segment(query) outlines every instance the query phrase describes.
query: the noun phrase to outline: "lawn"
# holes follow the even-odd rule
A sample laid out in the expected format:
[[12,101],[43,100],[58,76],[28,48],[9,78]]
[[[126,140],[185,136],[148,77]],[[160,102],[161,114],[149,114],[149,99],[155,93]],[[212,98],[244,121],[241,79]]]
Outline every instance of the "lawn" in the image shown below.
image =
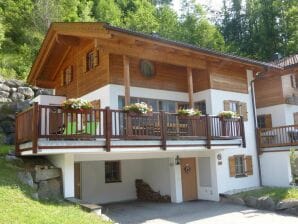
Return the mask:
[[4,155],[12,146],[0,146],[0,223],[15,224],[13,223],[28,224],[40,224],[44,223],[49,224],[53,223],[70,224],[77,223],[81,224],[104,223],[99,217],[93,214],[82,211],[78,206],[63,201],[61,202],[38,201],[31,198],[30,193],[30,189],[25,186],[18,181],[16,174],[19,168],[15,167],[10,163],[5,161]]
[[244,198],[248,196],[262,197],[263,196],[270,196],[275,202],[286,199],[298,199],[298,188],[288,188],[270,187],[264,187],[264,188],[248,191],[237,194],[235,195]]

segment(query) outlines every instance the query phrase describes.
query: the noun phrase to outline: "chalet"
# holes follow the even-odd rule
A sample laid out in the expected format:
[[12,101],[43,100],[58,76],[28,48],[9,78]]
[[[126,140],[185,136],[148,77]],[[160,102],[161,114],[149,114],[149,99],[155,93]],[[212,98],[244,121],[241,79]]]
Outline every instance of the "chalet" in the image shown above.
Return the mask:
[[[141,179],[162,195],[169,195],[173,203],[198,199],[219,200],[219,194],[230,190],[252,187],[260,185],[257,149],[253,110],[251,82],[258,72],[281,70],[279,66],[223,53],[132,31],[116,27],[103,23],[53,23],[50,27],[28,77],[28,83],[41,87],[54,89],[54,96],[40,96],[35,99],[32,107],[17,115],[16,151],[21,155],[47,156],[54,164],[62,169],[64,197],[75,197],[91,203],[104,203],[137,199],[135,181]],[[132,116],[123,110],[123,106],[136,102],[145,102],[153,107],[153,113],[149,116]],[[78,98],[90,101],[93,105],[93,109],[85,111],[67,110],[61,107],[61,103],[68,98]],[[176,110],[181,107],[198,108],[204,114],[197,118],[180,118]],[[217,115],[224,110],[237,112],[241,117],[225,120]]]
[[[298,146],[298,54],[272,62],[274,64],[283,68],[283,72],[269,72],[264,75],[256,78],[255,83],[255,90],[258,126],[259,127],[258,136],[259,142],[262,179],[264,185],[279,186],[288,186],[292,180],[292,172],[296,173],[298,178],[298,170],[294,171],[291,168],[289,156],[289,148]],[[297,161],[297,169],[298,167],[298,159]]]

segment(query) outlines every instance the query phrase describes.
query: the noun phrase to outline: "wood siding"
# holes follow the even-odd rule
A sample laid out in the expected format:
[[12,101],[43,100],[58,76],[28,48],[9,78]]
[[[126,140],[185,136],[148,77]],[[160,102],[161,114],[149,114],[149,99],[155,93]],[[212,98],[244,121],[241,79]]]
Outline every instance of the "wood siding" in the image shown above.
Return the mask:
[[285,102],[284,99],[283,94],[281,77],[279,76],[272,76],[274,77],[269,77],[265,79],[260,79],[255,81],[255,87],[256,103],[256,107],[259,108],[276,105],[281,104]]
[[[56,86],[56,95],[63,95],[69,98],[76,97],[80,97],[105,85],[108,84],[108,65],[109,61],[108,54],[103,51],[99,48],[99,65],[93,69],[89,71],[85,72],[85,65],[86,55],[90,50],[94,50],[94,42],[87,44],[81,44],[79,47],[71,49],[63,62],[60,70],[57,75],[55,80]],[[61,86],[61,83],[64,69],[69,65],[73,65],[74,69],[73,74],[73,79],[71,83],[67,86]]]
[[221,69],[213,68],[210,72],[210,87],[213,89],[228,91],[243,93],[248,93],[248,88],[246,72],[243,68],[243,70],[237,70],[236,68],[234,71],[232,66],[230,69]]

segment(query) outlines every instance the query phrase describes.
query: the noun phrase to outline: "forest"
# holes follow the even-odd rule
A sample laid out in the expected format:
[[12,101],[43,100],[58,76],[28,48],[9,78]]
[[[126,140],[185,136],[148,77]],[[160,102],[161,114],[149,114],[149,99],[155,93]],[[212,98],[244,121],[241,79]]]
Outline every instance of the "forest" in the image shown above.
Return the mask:
[[284,57],[298,52],[298,0],[223,0],[223,8],[218,12],[198,4],[195,0],[182,0],[179,13],[173,9],[171,0],[0,0],[0,75],[9,78],[25,79],[37,54],[43,39],[51,23],[59,21],[69,22],[98,21],[108,22],[112,25],[145,33],[158,35],[162,37],[237,55],[265,61],[271,61],[273,54],[278,53]]

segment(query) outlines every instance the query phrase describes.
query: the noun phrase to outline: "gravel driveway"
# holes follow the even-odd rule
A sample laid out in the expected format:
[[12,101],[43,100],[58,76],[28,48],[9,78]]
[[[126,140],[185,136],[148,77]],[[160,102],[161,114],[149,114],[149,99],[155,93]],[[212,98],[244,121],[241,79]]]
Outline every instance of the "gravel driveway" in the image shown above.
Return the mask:
[[187,223],[210,224],[263,224],[298,224],[298,217],[278,214],[271,212],[247,208],[247,207],[229,204],[206,201],[201,201],[187,202],[179,204],[161,203],[138,202],[134,202],[116,203],[103,206],[104,208],[104,214],[117,223],[148,223],[152,224],[163,223]]

